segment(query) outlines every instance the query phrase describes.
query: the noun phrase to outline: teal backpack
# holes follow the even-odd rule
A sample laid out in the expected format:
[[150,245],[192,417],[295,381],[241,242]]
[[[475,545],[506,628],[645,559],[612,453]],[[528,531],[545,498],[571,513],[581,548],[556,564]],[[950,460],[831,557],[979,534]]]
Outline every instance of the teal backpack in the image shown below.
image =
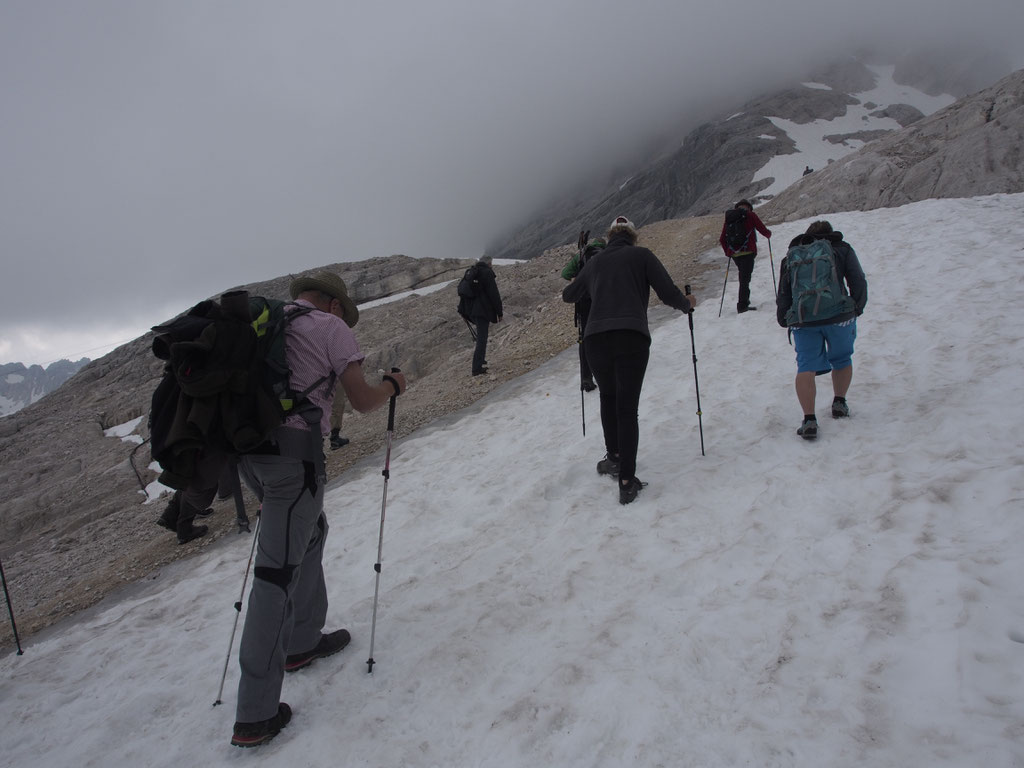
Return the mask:
[[802,243],[790,247],[787,253],[787,263],[792,299],[792,303],[785,316],[787,326],[795,326],[827,320],[854,311],[855,302],[848,294],[838,275],[834,250],[827,239],[815,239],[807,243]]

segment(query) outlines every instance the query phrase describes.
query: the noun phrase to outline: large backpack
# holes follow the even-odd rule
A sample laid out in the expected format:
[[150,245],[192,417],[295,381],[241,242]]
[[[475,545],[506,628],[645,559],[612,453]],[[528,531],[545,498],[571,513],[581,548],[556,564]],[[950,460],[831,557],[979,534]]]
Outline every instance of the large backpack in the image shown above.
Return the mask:
[[469,318],[473,301],[477,295],[479,284],[476,264],[468,268],[459,282],[457,288],[457,293],[460,298],[458,306],[458,313],[465,318]]
[[289,414],[309,411],[308,393],[325,382],[326,376],[302,392],[294,392],[289,384],[290,373],[285,356],[285,331],[289,323],[312,310],[300,305],[286,312],[287,302],[250,296],[244,290],[224,294],[219,303],[212,300],[201,302],[173,322],[152,328],[158,334],[153,342],[154,355],[167,362],[162,380],[153,395],[150,423],[152,457],[163,469],[159,482],[176,489],[186,488],[194,472],[196,460],[208,449],[237,453],[248,453],[264,442]]
[[726,211],[725,216],[725,239],[727,244],[732,251],[737,252],[746,249],[749,234],[747,226],[747,211],[742,208],[733,208]]
[[796,244],[789,248],[786,259],[792,299],[792,303],[785,316],[787,326],[799,325],[827,320],[853,311],[855,306],[854,300],[848,294],[838,274],[835,254],[831,244],[827,239],[815,239],[809,242]]
[[466,270],[457,287],[457,292],[460,297],[470,299],[475,298],[479,284],[476,265],[470,267]]

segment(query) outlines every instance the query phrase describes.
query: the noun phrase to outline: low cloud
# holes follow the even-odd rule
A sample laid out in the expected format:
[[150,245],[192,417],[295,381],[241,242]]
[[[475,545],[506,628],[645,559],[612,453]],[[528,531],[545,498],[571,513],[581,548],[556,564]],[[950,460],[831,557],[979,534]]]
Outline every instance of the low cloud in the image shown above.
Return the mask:
[[0,325],[9,355],[29,354],[11,333],[21,324],[85,331],[113,316],[139,322],[139,332],[162,319],[153,305],[183,307],[225,288],[331,262],[403,253],[415,256],[475,257],[496,237],[588,175],[629,165],[642,145],[684,133],[720,111],[801,74],[817,60],[860,49],[903,50],[907,40],[928,47],[958,44],[1005,51],[1011,67],[1024,66],[1024,6],[1016,0],[983,0],[975,3],[824,0],[808,11],[805,3],[724,2],[702,7],[645,0],[626,6],[613,2],[383,3],[351,7],[332,2],[250,2],[241,7],[186,0],[131,4],[110,0],[6,5],[0,13],[0,84],[6,100],[0,131],[0,240],[4,261]]

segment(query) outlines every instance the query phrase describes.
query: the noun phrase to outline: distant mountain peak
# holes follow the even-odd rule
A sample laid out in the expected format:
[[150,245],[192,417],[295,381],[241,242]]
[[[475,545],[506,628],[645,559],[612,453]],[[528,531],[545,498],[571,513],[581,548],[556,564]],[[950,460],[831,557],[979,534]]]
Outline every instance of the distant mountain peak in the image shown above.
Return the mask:
[[27,366],[20,362],[0,364],[0,416],[10,415],[35,402],[59,387],[85,365],[91,361],[87,358],[82,358],[75,362],[65,359],[58,360],[45,367],[35,364]]

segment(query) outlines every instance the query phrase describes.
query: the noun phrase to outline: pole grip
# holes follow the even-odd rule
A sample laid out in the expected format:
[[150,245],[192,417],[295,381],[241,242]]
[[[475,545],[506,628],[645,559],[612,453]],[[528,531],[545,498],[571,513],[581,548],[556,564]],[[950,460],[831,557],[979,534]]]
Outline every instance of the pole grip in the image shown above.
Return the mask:
[[[394,428],[395,411],[396,407],[397,393],[392,395],[389,402],[388,423],[387,430],[393,432]],[[392,367],[390,372],[395,373],[400,372],[400,369],[396,367]]]

